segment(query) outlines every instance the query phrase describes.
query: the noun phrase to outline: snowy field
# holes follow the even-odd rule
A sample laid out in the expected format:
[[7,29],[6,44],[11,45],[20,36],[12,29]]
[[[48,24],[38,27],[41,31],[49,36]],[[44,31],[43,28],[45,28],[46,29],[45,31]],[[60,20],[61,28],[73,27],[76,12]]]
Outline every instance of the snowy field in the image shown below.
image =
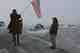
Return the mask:
[[[80,48],[79,50],[80,46],[80,28],[74,28],[76,27],[72,28],[59,28],[57,37],[56,40],[57,38],[56,45],[57,43],[57,48],[66,49],[64,50],[69,50],[70,52],[71,53],[76,53],[80,52]],[[48,30],[43,30],[45,31],[41,30],[43,31],[31,32],[28,31],[28,34],[29,32],[32,36],[32,40],[34,47],[39,47],[39,48],[43,47],[41,48],[45,47],[49,47],[50,43],[49,41]]]
[[[57,41],[56,40],[57,48],[65,49],[65,50],[68,50],[68,52],[70,52],[70,53],[80,53],[80,30],[79,30],[80,28],[63,28],[63,27],[59,28],[59,30],[58,30],[58,34],[56,39]],[[21,39],[20,40],[21,40],[21,43],[25,44],[25,46],[29,47],[34,49],[30,49],[30,51],[34,51],[33,53],[37,52],[38,53],[42,52],[42,53],[46,53],[46,52],[49,53],[48,51],[49,49],[47,49],[49,46],[50,45],[50,42],[49,42],[48,30],[46,29],[46,30],[40,30],[40,31],[26,31],[22,34],[22,36],[20,37]],[[2,32],[2,33],[0,33],[0,35],[2,34],[3,35],[5,34]],[[46,48],[45,50],[44,48]],[[30,46],[27,45],[30,45]],[[29,37],[31,37],[29,38]],[[38,50],[38,49],[40,49]],[[7,33],[6,33],[7,34]],[[30,43],[30,44],[29,44]],[[44,49],[44,50],[43,49]],[[35,50],[35,51],[34,50]]]

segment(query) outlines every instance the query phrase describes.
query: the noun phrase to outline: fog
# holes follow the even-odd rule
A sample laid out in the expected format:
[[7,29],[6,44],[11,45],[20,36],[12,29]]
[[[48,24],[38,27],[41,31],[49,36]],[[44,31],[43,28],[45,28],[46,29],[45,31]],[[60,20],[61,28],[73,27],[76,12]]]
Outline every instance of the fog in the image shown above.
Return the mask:
[[[79,24],[79,20],[80,20],[79,16],[80,14],[80,9],[79,11],[80,8],[79,3],[80,5],[79,1],[80,2],[79,0],[40,0],[41,5],[42,17],[43,18],[39,19],[38,18],[35,14],[35,12],[34,12],[31,4],[29,4],[31,0],[0,0],[0,17],[4,17],[6,21],[6,23],[9,23],[10,18],[9,20],[9,15],[12,9],[12,8],[16,8],[19,14],[21,12],[23,13],[21,13],[24,20],[24,24],[25,26],[30,25],[34,24],[32,25],[34,25],[38,23],[41,23],[47,25],[51,23],[51,17],[54,16],[58,16],[56,17],[60,16],[64,16],[64,18],[59,18],[60,21],[61,19],[65,21],[61,21],[60,23],[64,24],[62,23],[67,24]],[[29,6],[26,8],[24,7]],[[22,12],[23,10],[24,12]]]

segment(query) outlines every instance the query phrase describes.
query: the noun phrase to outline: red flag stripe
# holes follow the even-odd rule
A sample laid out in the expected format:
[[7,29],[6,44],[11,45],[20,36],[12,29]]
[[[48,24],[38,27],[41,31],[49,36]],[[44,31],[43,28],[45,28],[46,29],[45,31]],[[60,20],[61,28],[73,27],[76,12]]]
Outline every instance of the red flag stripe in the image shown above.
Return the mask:
[[38,1],[37,3],[37,0],[32,0],[32,5],[35,12],[38,17],[41,17],[41,12],[40,7],[38,3],[40,2]]

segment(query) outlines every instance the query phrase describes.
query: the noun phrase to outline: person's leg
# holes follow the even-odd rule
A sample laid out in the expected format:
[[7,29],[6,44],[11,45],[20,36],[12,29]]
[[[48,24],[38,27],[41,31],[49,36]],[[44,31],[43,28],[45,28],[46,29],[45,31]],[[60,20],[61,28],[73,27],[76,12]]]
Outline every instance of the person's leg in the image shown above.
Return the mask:
[[19,36],[21,34],[17,33],[17,45],[20,45]]
[[16,39],[16,34],[14,32],[12,35],[13,40],[12,38],[13,43]]
[[52,46],[55,50],[56,48],[56,37],[54,36],[52,40]]
[[53,45],[49,48],[53,49],[56,49],[56,35],[51,35],[50,40],[52,44]]
[[13,40],[15,47],[16,45],[16,33],[13,33]]

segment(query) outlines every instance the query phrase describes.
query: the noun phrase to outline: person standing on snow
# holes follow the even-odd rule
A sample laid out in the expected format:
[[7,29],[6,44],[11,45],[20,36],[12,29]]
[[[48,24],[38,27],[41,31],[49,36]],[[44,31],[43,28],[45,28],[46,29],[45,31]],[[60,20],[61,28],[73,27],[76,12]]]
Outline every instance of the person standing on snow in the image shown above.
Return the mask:
[[19,38],[19,36],[22,32],[23,23],[22,25],[22,19],[21,15],[18,14],[16,10],[17,9],[13,9],[11,15],[10,13],[10,18],[11,20],[8,26],[9,33],[13,34],[12,35],[13,41],[15,46],[18,45],[20,45]]
[[56,40],[58,29],[58,25],[59,27],[58,21],[56,17],[53,17],[52,19],[52,23],[50,28],[49,31],[50,43],[51,41],[52,46],[49,47],[52,49],[56,49]]

